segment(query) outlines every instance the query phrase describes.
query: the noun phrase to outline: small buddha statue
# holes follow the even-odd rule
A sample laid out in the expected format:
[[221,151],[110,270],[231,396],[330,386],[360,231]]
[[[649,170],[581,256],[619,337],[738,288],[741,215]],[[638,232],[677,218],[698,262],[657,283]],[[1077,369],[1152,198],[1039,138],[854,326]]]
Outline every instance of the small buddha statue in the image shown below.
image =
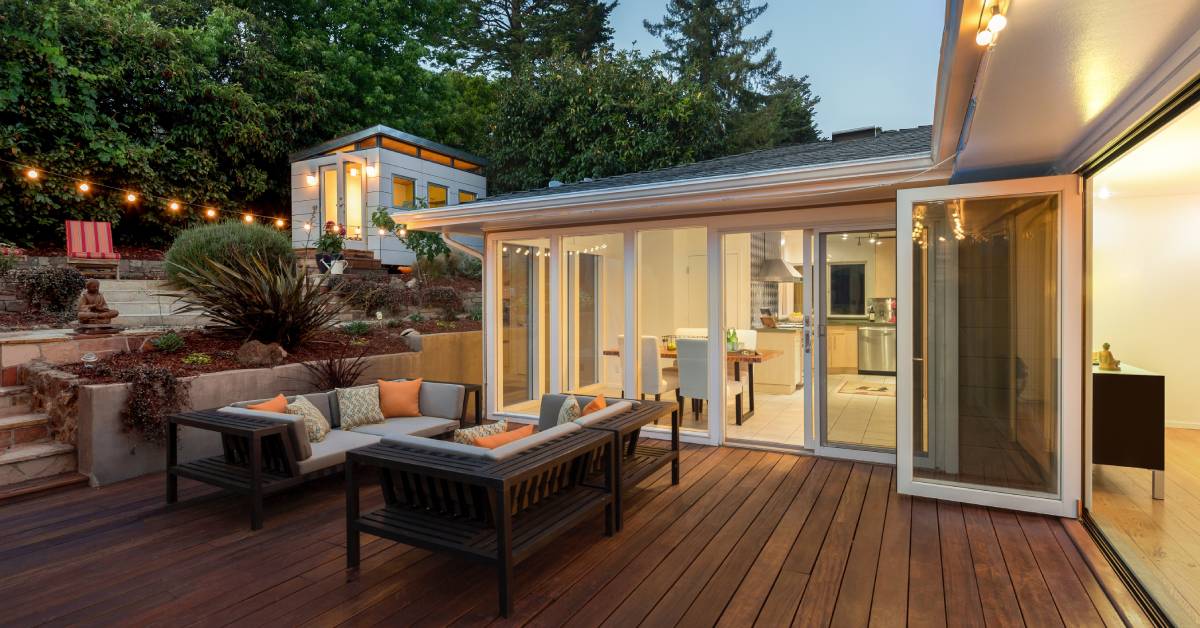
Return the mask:
[[1102,348],[1098,355],[1098,365],[1100,370],[1105,371],[1120,371],[1120,361],[1115,359],[1111,352],[1109,343],[1103,343]]
[[118,311],[107,307],[106,300],[99,290],[99,281],[95,279],[88,279],[85,285],[85,290],[80,296],[77,307],[77,317],[80,322],[86,325],[106,325],[119,315]]

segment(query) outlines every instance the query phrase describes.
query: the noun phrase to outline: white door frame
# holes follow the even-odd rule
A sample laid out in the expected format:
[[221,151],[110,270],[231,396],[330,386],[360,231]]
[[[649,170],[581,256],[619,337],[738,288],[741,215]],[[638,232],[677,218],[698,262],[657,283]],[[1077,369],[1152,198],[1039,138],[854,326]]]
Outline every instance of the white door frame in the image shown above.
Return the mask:
[[1059,363],[1058,490],[1055,496],[1025,494],[983,486],[946,483],[916,479],[913,472],[913,330],[913,246],[898,246],[898,396],[897,484],[900,493],[1017,510],[1069,517],[1076,517],[1082,486],[1083,405],[1080,374],[1087,358],[1083,343],[1083,291],[1084,273],[1082,183],[1077,175],[1058,176],[951,185],[900,190],[897,195],[897,231],[900,236],[913,233],[912,207],[915,203],[970,198],[997,197],[1057,193],[1060,199],[1058,247],[1059,317],[1058,325]]

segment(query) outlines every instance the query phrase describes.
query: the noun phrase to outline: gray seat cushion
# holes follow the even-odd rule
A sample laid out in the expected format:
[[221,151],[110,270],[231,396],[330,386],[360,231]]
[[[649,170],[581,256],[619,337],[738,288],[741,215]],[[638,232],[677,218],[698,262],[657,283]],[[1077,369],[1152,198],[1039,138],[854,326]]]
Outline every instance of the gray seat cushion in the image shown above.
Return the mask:
[[[312,448],[307,435],[307,429],[302,416],[253,410],[236,405],[219,408],[219,412],[242,416],[254,417],[272,421],[285,423],[289,425],[287,433],[298,461],[304,461],[312,455]],[[248,404],[254,402],[242,402]]]
[[365,425],[354,428],[353,432],[376,435],[383,438],[388,438],[398,436],[412,436],[425,437],[436,436],[457,429],[460,425],[457,420],[426,416],[419,417],[404,417],[388,419],[383,424],[375,424]]
[[311,444],[313,455],[306,460],[299,462],[299,471],[304,474],[344,463],[346,451],[374,444],[381,440],[379,436],[342,430],[332,430],[323,441]]

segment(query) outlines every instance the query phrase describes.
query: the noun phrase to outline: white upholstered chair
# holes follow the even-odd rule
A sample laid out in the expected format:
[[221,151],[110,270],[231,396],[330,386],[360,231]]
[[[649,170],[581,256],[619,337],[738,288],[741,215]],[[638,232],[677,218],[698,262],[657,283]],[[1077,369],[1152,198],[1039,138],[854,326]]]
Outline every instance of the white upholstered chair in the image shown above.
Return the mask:
[[[707,345],[709,340],[693,338],[679,338],[676,342],[678,350],[679,378],[680,397],[692,399],[692,410],[697,422],[704,403],[707,399],[708,365]],[[742,399],[743,387],[741,382],[725,377],[726,394],[734,396],[736,417],[740,423],[742,412]]]
[[758,331],[751,329],[735,329],[738,340],[744,350],[745,349],[755,351],[757,350],[757,339]]
[[658,339],[653,336],[641,336],[641,395],[653,395],[656,401],[661,400],[661,395],[670,392],[675,392],[678,396],[679,382],[678,370],[671,368],[663,369],[659,354]]

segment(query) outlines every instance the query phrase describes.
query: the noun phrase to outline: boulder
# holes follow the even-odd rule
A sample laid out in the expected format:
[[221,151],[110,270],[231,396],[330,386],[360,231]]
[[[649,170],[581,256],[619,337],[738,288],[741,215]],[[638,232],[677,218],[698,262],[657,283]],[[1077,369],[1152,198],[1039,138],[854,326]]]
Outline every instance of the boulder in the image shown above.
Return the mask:
[[276,366],[283,363],[288,354],[278,343],[265,344],[255,339],[242,345],[236,352],[236,360],[242,366],[255,368]]

